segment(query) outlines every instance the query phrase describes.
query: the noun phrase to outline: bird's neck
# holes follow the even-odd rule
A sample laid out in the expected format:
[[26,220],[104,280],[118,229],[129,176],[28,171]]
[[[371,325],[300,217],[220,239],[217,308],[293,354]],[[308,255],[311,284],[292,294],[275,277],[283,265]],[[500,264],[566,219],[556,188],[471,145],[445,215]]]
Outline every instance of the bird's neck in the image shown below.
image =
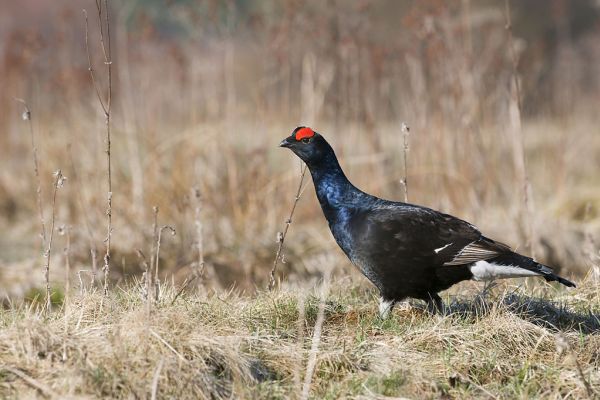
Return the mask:
[[309,167],[314,183],[317,196],[325,215],[330,222],[340,211],[352,205],[352,200],[360,191],[350,183],[343,171],[335,155],[332,154],[325,157],[317,164],[309,165]]

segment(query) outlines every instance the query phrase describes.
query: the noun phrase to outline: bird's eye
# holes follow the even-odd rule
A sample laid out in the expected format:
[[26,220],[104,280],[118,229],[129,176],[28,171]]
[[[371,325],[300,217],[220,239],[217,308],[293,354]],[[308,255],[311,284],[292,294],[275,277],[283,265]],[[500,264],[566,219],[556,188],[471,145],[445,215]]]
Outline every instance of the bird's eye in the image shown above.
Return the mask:
[[311,139],[312,138],[305,137],[307,138],[302,138],[301,141],[306,144],[310,143]]

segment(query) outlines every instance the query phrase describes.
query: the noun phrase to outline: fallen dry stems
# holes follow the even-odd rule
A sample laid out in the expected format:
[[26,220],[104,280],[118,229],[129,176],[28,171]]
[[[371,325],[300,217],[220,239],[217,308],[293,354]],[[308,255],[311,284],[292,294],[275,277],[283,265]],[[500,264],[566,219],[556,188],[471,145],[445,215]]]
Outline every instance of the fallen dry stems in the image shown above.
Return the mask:
[[278,247],[270,274],[268,288],[268,290],[272,290],[274,288],[276,280],[275,277],[276,272],[279,261],[283,261],[283,248],[285,239],[290,226],[291,225],[293,216],[299,200],[303,191],[303,184],[307,168],[306,164],[302,163],[301,167],[301,171],[299,183],[294,200],[290,213],[285,223],[285,227],[283,232],[278,232],[277,239]]
[[34,379],[25,373],[16,368],[5,365],[2,366],[0,366],[0,370],[3,369],[13,374],[21,379],[25,382],[30,386],[38,391],[46,397],[53,398],[59,398],[59,395],[47,386]]
[[156,368],[153,378],[152,383],[151,396],[151,400],[156,400],[157,396],[158,388],[158,383],[160,378],[160,374],[164,363],[164,358],[161,358]]

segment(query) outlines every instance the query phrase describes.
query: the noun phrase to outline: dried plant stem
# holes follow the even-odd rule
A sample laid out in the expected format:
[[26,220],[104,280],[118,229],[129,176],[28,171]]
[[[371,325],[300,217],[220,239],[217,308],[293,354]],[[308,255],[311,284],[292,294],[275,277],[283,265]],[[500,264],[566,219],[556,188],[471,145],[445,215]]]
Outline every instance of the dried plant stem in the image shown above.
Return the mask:
[[[154,280],[152,268],[153,269],[156,262],[155,258],[157,253],[158,233],[158,216],[159,210],[158,206],[153,206],[153,214],[152,237],[152,246],[150,256],[150,267],[148,270],[148,274],[147,278],[152,282],[156,281]],[[158,288],[155,288],[156,293],[158,293]],[[148,296],[153,297],[149,294],[152,292],[148,292]]]
[[88,237],[92,266],[92,276],[91,285],[94,286],[97,278],[97,251],[96,242],[87,210],[87,208],[84,203],[81,187],[79,179],[73,158],[71,144],[68,144],[67,149],[70,165],[70,173],[72,181],[76,190],[77,201],[82,212]]
[[[112,90],[112,68],[111,47],[110,24],[108,0],[104,0],[104,9],[102,6],[102,0],[96,0],[97,15],[100,28],[100,43],[107,72],[107,87],[106,100],[104,100],[96,78],[94,72],[93,65],[89,48],[89,27],[87,13],[84,9],[85,21],[85,39],[89,70],[91,79],[98,99],[105,116],[106,136],[107,182],[107,207],[106,212],[107,222],[106,251],[104,257],[103,273],[104,277],[103,291],[105,296],[108,294],[108,282],[110,270],[111,243],[112,229],[112,193],[111,138],[111,112]],[[106,27],[106,40],[105,42],[104,24]],[[104,23],[103,20],[103,12],[104,14]]]
[[158,383],[160,378],[160,374],[164,363],[164,358],[161,358],[156,368],[153,378],[152,382],[151,395],[151,400],[156,400],[158,391]]
[[268,290],[272,290],[275,285],[275,276],[277,268],[279,262],[283,257],[283,247],[286,236],[290,226],[292,222],[292,218],[303,190],[303,184],[307,169],[306,164],[301,164],[301,174],[299,183],[294,200],[290,213],[285,223],[285,227],[283,232],[278,232],[277,238],[278,248],[276,254],[270,274],[270,277],[268,286]]
[[65,304],[68,304],[68,299],[70,291],[70,282],[71,260],[71,226],[65,226],[64,231],[66,238],[66,245],[64,250],[65,258]]
[[329,290],[329,272],[327,272],[322,285],[317,317],[315,324],[310,351],[305,374],[301,398],[303,400],[307,400],[309,397],[313,374],[315,369],[323,325],[325,318],[325,305]]
[[137,254],[141,262],[142,266],[144,270],[143,279],[144,290],[143,295],[144,299],[146,302],[146,309],[147,317],[149,318],[151,310],[151,295],[150,297],[151,289],[151,271],[148,264],[147,260],[143,252],[139,249],[137,249]]
[[21,103],[24,107],[24,111],[22,115],[22,119],[28,121],[32,154],[33,164],[36,183],[37,205],[41,227],[40,228],[40,236],[42,243],[42,249],[46,248],[46,240],[47,240],[42,198],[41,182],[39,172],[39,165],[33,125],[31,112],[25,100],[16,97],[15,100]]
[[590,383],[586,377],[582,367],[578,359],[576,352],[572,348],[567,338],[564,334],[559,332],[560,333],[555,334],[556,349],[559,356],[565,354],[565,362],[571,361],[576,367],[579,378],[585,389],[589,398],[594,399],[598,398],[595,392]]
[[64,250],[65,258],[65,283],[64,306],[64,311],[65,315],[64,320],[64,334],[63,349],[62,358],[63,362],[67,360],[67,349],[68,325],[70,314],[70,282],[71,260],[70,258],[71,254],[71,227],[67,225],[63,231],[66,237],[66,245]]
[[196,275],[195,275],[191,277],[188,276],[184,281],[181,287],[176,294],[171,302],[171,305],[173,305],[179,297],[191,283],[192,283],[200,276]]
[[533,207],[532,188],[528,177],[523,133],[521,128],[522,102],[519,78],[518,75],[518,58],[514,46],[511,15],[510,0],[505,0],[505,13],[506,23],[505,27],[508,35],[508,43],[512,66],[512,73],[514,88],[516,107],[517,105],[516,128],[517,132],[514,133],[519,137],[514,142],[515,152],[515,165],[518,171],[522,183],[523,211],[525,222],[527,229],[528,250],[531,256],[535,259],[535,232],[533,220]]
[[168,225],[163,225],[158,232],[158,236],[156,245],[155,268],[155,281],[158,287],[159,279],[158,275],[159,269],[159,261],[161,244],[162,236],[162,232],[165,230],[169,230],[173,236],[176,235],[176,230],[172,227]]
[[580,363],[577,359],[575,354],[572,355],[575,365],[577,369],[580,380],[583,384],[586,390],[588,397],[591,399],[597,398],[596,393],[593,389],[585,375]]
[[304,292],[300,290],[298,297],[298,318],[296,322],[297,339],[296,337],[297,345],[297,350],[296,348],[297,355],[296,366],[294,370],[293,378],[296,389],[298,399],[302,398],[302,391],[301,370],[303,362],[304,335],[305,319],[305,297]]
[[55,221],[56,201],[58,189],[63,185],[65,179],[60,169],[54,173],[54,187],[52,201],[51,223],[47,245],[44,255],[45,259],[44,272],[44,277],[46,289],[46,312],[51,312],[51,296],[50,281],[49,277],[51,253],[54,234]]
[[200,192],[198,188],[194,188],[193,191],[196,202],[195,213],[195,221],[197,240],[198,260],[198,264],[195,270],[195,275],[202,280],[205,270],[204,250],[203,243],[203,228],[201,215],[202,207],[202,200]]
[[49,387],[42,383],[34,379],[25,373],[18,369],[11,367],[7,365],[2,365],[0,368],[5,370],[13,374],[21,379],[26,383],[33,388],[37,390],[46,397],[56,399],[61,397]]
[[407,165],[409,146],[408,138],[410,133],[410,128],[406,123],[402,122],[401,127],[401,131],[403,135],[403,150],[404,158],[403,156],[404,164],[404,176],[401,182],[403,186],[404,190],[404,201],[408,203],[408,183],[407,179],[408,173],[408,169]]

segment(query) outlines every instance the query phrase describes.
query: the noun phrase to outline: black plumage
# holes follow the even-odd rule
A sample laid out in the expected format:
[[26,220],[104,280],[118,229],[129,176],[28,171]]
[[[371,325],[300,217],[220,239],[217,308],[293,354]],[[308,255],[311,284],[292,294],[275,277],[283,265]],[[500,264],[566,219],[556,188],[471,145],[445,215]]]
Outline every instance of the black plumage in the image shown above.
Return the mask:
[[409,297],[425,300],[433,310],[441,310],[442,303],[438,293],[461,281],[471,279],[479,280],[538,275],[549,281],[557,281],[567,286],[575,286],[572,282],[555,275],[550,268],[522,255],[515,253],[506,245],[485,237],[475,226],[458,218],[421,206],[384,200],[363,192],[350,183],[341,168],[332,148],[321,135],[306,127],[297,127],[290,136],[282,141],[281,146],[289,148],[307,164],[312,176],[317,196],[334,238],[346,255],[379,290],[381,294],[380,312],[384,317],[391,310],[396,302]]

